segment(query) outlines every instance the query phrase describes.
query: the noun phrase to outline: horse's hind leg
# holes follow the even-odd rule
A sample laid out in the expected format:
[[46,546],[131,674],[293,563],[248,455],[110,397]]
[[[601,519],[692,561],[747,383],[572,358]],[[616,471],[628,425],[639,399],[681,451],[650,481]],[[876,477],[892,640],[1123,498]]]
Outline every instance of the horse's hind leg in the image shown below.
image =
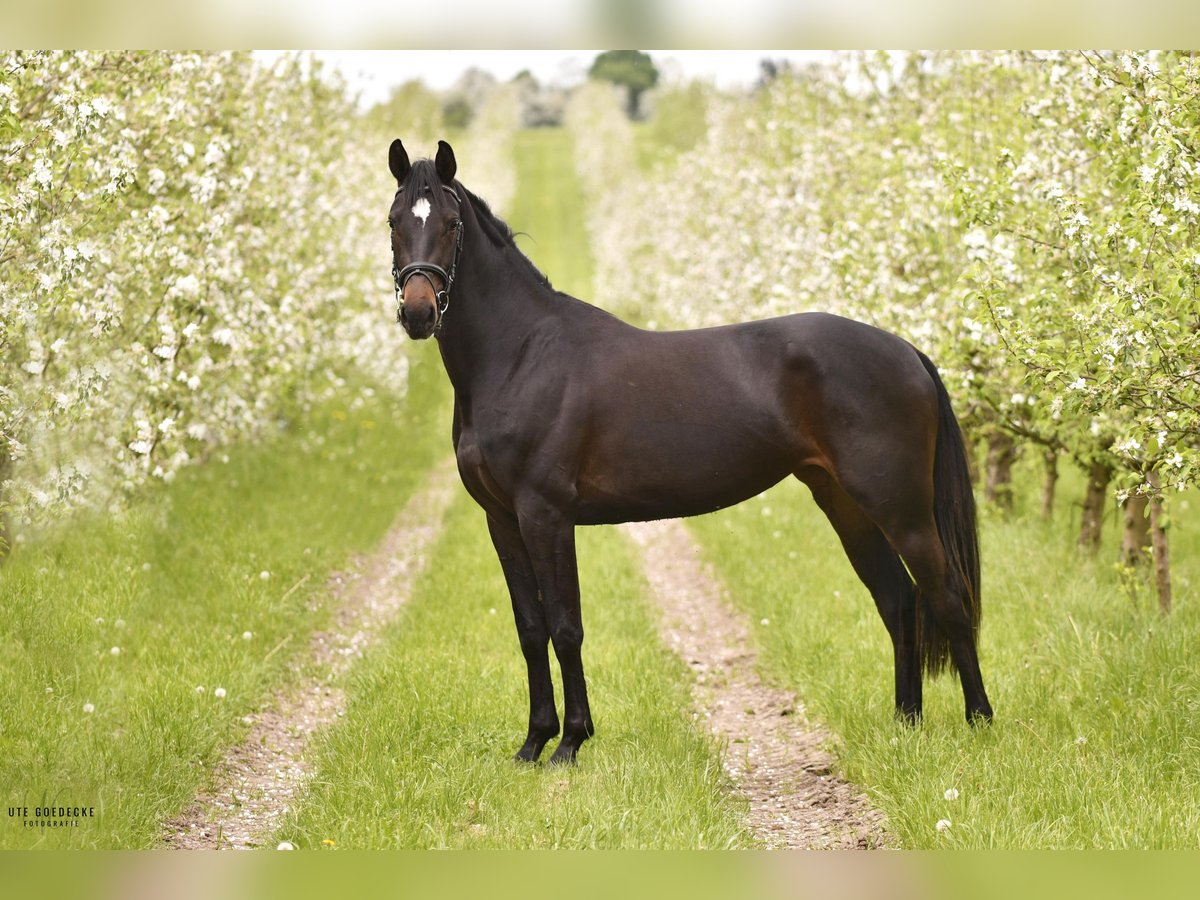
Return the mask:
[[497,519],[488,514],[489,531],[509,589],[520,643],[527,667],[530,706],[527,738],[515,757],[519,761],[532,762],[537,760],[545,744],[559,732],[559,723],[555,707],[548,652],[550,636],[531,561],[515,521]]
[[888,533],[913,575],[927,610],[922,616],[922,643],[927,662],[933,659],[932,667],[936,669],[938,656],[944,660],[944,647],[948,644],[950,656],[959,673],[964,695],[967,722],[991,721],[993,713],[985,691],[977,655],[975,627],[965,601],[966,587],[951,576],[944,549],[931,514],[928,521],[916,526],[888,529]]
[[895,671],[895,707],[897,716],[906,721],[918,721],[922,710],[922,684],[917,633],[917,611],[915,587],[898,555],[880,529],[844,491],[821,469],[797,474],[809,486],[817,503],[832,524],[857,575],[872,595],[893,643]]

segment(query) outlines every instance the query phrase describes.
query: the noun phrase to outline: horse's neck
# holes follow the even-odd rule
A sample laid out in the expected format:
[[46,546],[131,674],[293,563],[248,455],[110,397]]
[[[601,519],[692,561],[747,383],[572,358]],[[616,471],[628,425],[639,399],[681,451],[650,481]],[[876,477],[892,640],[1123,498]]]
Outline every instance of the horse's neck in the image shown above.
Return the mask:
[[445,367],[457,394],[465,402],[478,393],[479,385],[500,383],[510,370],[523,342],[538,323],[555,314],[554,291],[539,282],[528,265],[507,255],[518,251],[486,245],[482,235],[478,246],[464,254],[438,343]]

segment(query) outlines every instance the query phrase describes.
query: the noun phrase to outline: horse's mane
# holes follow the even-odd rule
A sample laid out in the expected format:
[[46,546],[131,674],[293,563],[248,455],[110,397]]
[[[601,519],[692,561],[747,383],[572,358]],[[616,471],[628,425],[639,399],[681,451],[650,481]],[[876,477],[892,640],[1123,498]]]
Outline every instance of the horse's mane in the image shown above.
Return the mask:
[[493,245],[499,248],[511,249],[519,263],[535,276],[538,282],[548,288],[553,289],[548,277],[538,269],[516,244],[515,235],[510,226],[496,215],[485,200],[459,184],[460,187],[475,211],[477,220],[481,223],[485,234]]
[[[552,289],[550,281],[516,245],[514,233],[509,225],[497,216],[486,202],[459,182],[455,182],[455,186],[471,205],[487,239],[496,248],[513,250],[518,263],[532,273],[540,284]],[[428,159],[420,159],[413,163],[401,189],[401,197],[405,207],[410,207],[423,197],[434,205],[450,202],[433,161]]]

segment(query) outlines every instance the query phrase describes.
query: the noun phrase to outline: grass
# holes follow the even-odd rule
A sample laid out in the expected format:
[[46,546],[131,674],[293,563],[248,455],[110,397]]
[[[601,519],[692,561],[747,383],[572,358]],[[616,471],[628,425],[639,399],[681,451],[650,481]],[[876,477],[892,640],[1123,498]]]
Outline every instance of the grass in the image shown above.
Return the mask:
[[[980,660],[997,717],[992,728],[969,730],[962,721],[962,695],[955,676],[925,686],[925,724],[916,730],[893,723],[891,646],[866,589],[857,581],[831,529],[803,487],[792,479],[758,499],[692,523],[695,531],[738,605],[754,622],[762,669],[770,680],[798,691],[811,711],[841,736],[837,749],[842,774],[866,788],[904,847],[1105,848],[1195,848],[1200,842],[1200,684],[1195,677],[1200,543],[1193,528],[1195,495],[1180,498],[1172,537],[1177,608],[1169,618],[1160,616],[1147,589],[1127,590],[1115,568],[1117,529],[1109,525],[1104,549],[1096,559],[1080,557],[1074,546],[1081,478],[1063,478],[1056,518],[1045,524],[1020,507],[1010,519],[985,511],[982,522],[984,607]],[[1022,473],[1018,497],[1035,497],[1035,472]],[[934,824],[945,817],[953,826],[940,834]],[[950,787],[960,791],[955,802],[943,798]]]
[[124,515],[84,517],[18,551],[0,573],[0,678],[7,692],[0,723],[0,775],[10,807],[56,805],[95,807],[95,816],[74,828],[23,828],[21,816],[0,818],[0,847],[150,848],[160,839],[160,822],[181,809],[208,780],[222,749],[247,732],[241,717],[259,708],[288,677],[288,662],[328,616],[323,604],[328,573],[377,541],[436,457],[447,451],[441,408],[444,377],[430,356],[413,366],[409,402],[347,388],[270,442],[230,449],[227,459],[182,474],[172,483],[147,490]]
[[401,619],[353,680],[345,719],[323,739],[310,795],[275,837],[312,849],[332,840],[339,848],[709,848],[747,845],[740,805],[723,790],[724,774],[702,728],[691,719],[687,668],[655,639],[656,628],[645,601],[646,587],[632,562],[630,548],[612,528],[578,530],[586,637],[584,656],[597,734],[583,746],[578,767],[532,767],[510,760],[525,736],[526,678],[501,571],[488,538],[482,512],[463,494],[448,514],[447,526]]
[[525,232],[517,238],[518,247],[550,278],[557,289],[591,303],[592,299],[594,264],[589,248],[583,192],[575,170],[570,131],[562,127],[520,130],[515,140],[514,159],[517,170],[517,188],[506,220],[516,233]]

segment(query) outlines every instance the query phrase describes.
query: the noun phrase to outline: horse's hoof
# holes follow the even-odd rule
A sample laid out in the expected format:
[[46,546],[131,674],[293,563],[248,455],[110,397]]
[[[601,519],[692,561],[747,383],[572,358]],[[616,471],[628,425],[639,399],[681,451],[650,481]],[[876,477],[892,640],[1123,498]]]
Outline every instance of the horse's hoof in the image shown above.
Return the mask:
[[578,750],[560,744],[547,764],[551,766],[574,766],[577,762],[576,756]]
[[966,717],[968,724],[974,727],[982,727],[991,725],[993,721],[993,713],[990,707],[985,709],[971,710],[967,712]]
[[540,755],[543,745],[532,744],[528,742],[513,756],[514,762],[531,765],[536,763]]

